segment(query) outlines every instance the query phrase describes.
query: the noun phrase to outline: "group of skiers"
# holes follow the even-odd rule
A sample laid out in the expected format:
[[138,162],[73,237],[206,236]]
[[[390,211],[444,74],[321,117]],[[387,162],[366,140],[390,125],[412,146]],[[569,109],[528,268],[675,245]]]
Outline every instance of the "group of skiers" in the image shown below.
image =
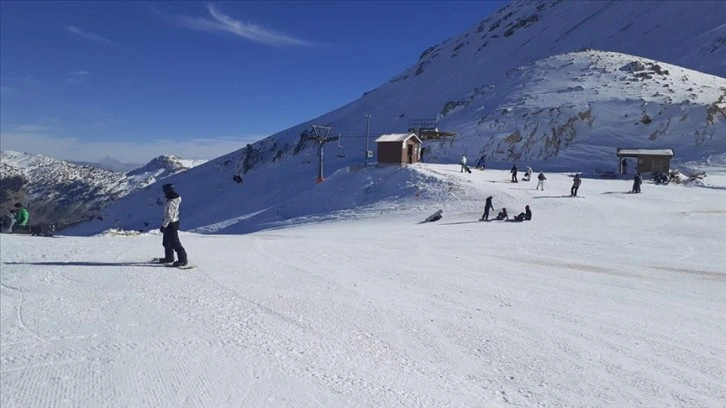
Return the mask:
[[[486,197],[485,205],[485,209],[480,221],[489,221],[489,211],[494,209],[492,202],[493,196]],[[525,211],[514,217],[514,221],[523,221],[532,219],[532,213],[528,204],[525,207]],[[506,208],[502,208],[502,209],[498,214],[495,220],[509,220],[509,217]]]
[[[580,175],[576,174],[573,178],[573,183],[570,192],[570,196],[577,197],[578,191],[582,181]],[[535,189],[544,191],[544,182],[547,178],[541,170],[537,176],[538,182]],[[642,180],[640,173],[636,173],[632,193],[640,193],[640,185],[642,184]],[[511,183],[519,183],[518,176],[519,170],[516,164],[514,164],[510,170],[511,178]],[[466,172],[471,173],[470,169],[467,166],[467,160],[466,155],[462,155],[460,162],[461,168],[461,172]],[[532,167],[528,166],[527,167],[522,181],[530,181],[533,173]],[[482,156],[477,164],[477,169],[484,169],[484,156]]]
[[3,218],[0,230],[4,233],[12,233],[14,228],[16,232],[21,231],[28,232],[29,222],[29,211],[22,204],[18,202],[14,206]]
[[[570,190],[570,197],[578,197],[578,191],[582,181],[579,174],[573,175],[573,183]],[[485,209],[480,221],[488,221],[490,210],[494,210],[492,202],[492,195],[486,198]],[[642,177],[638,171],[634,177],[633,187],[630,193],[641,193]],[[517,221],[531,220],[532,214],[528,204],[525,211],[513,218]],[[538,177],[537,190],[544,190],[544,183],[546,176],[540,171]],[[498,220],[509,220],[506,208],[502,208],[495,219]],[[518,169],[515,163],[510,171],[512,176],[511,183],[518,183],[517,177]],[[529,181],[533,172],[528,165],[523,181]],[[462,158],[465,162],[465,157]],[[623,163],[624,167],[627,164]]]

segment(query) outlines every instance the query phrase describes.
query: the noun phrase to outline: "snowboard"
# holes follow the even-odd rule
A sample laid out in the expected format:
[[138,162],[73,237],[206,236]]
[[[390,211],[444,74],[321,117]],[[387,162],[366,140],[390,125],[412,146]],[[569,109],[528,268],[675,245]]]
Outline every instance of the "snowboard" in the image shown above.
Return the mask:
[[176,266],[176,267],[172,264],[164,264],[164,266],[172,268],[187,270],[196,268],[196,266],[192,264],[188,263],[187,265],[183,266]]
[[167,267],[174,267],[180,269],[193,269],[197,266],[189,263],[185,266],[174,266],[173,263],[161,263],[162,258],[154,258],[149,262],[152,264],[159,265]]
[[442,218],[442,210],[438,210],[438,211],[432,214],[423,221],[424,223],[428,222],[432,222],[437,221]]

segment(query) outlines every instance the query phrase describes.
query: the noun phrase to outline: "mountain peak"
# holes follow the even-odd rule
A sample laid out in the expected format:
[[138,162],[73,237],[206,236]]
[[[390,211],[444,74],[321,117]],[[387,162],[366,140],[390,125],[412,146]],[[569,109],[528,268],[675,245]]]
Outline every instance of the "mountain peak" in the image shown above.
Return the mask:
[[133,177],[141,175],[152,175],[158,179],[171,176],[172,175],[204,163],[207,161],[205,160],[185,160],[177,156],[170,154],[166,154],[155,157],[142,167],[131,171],[127,173],[127,176]]

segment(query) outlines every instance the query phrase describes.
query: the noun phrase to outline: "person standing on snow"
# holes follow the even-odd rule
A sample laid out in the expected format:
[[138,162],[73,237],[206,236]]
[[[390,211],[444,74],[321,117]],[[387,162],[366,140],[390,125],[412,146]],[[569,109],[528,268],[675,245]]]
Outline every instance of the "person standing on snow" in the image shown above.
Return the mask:
[[20,227],[24,230],[28,228],[29,222],[29,211],[19,202],[14,205],[16,214],[15,213],[16,219],[16,225]]
[[481,218],[480,221],[488,221],[489,211],[489,209],[494,210],[492,203],[492,196],[490,196],[486,198],[485,207],[484,213]]
[[[180,241],[178,234],[180,222],[179,218],[181,198],[174,188],[173,184],[165,184],[161,187],[167,200],[164,206],[163,218],[160,230],[163,234],[163,245],[165,252],[165,257],[158,262],[163,263],[173,263],[174,267],[186,266],[188,262],[187,258],[187,254]],[[174,251],[178,257],[178,261],[174,261]]]
[[632,191],[634,193],[641,193],[641,188],[642,180],[641,176],[639,172],[637,172],[634,177],[634,181]]
[[464,155],[462,155],[460,162],[461,167],[461,171],[459,172],[464,172],[466,168],[467,160],[466,156]]
[[581,183],[581,178],[580,180],[579,174],[576,174],[573,179],[573,184],[571,188],[571,196],[576,197],[577,195],[578,190]]
[[540,186],[542,191],[544,190],[544,181],[547,179],[541,170],[538,176],[538,183],[536,187],[536,189],[540,189]]
[[510,171],[510,172],[512,175],[511,182],[514,183],[518,183],[517,176],[518,169],[517,168],[516,164],[514,164]]
[[485,170],[485,155],[482,155],[478,161],[476,165],[476,169],[483,170]]

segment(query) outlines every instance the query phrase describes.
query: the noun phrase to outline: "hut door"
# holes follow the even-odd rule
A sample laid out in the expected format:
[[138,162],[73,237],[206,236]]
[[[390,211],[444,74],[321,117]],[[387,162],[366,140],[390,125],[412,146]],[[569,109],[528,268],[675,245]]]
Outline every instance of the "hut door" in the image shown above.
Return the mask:
[[408,164],[412,164],[413,162],[413,151],[414,145],[410,144],[408,144],[407,147],[407,162]]

